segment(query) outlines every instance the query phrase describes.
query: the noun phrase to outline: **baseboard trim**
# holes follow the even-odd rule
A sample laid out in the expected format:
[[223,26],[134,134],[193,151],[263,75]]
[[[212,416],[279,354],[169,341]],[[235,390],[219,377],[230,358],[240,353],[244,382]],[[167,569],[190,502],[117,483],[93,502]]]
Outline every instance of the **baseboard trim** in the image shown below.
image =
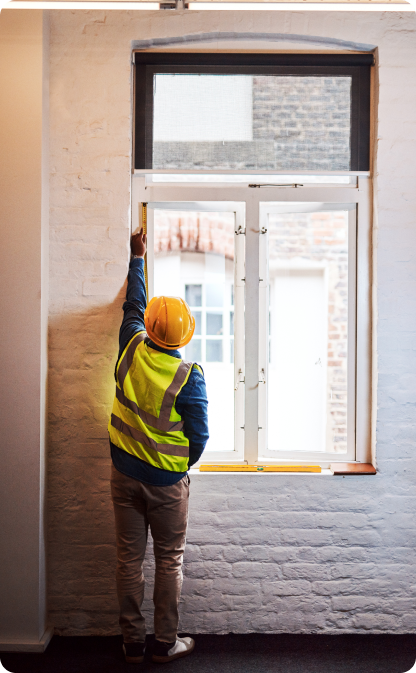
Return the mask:
[[16,640],[4,641],[0,641],[0,652],[28,652],[43,653],[46,649],[50,642],[54,633],[54,627],[49,626],[39,641]]

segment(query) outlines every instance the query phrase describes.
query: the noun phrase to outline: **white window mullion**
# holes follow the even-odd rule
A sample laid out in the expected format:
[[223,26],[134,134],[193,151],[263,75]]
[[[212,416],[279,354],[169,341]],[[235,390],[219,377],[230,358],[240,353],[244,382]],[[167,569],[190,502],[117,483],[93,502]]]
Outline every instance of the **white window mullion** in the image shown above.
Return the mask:
[[259,305],[259,208],[258,200],[253,194],[252,198],[248,197],[246,203],[246,245],[245,302],[245,444],[244,457],[248,464],[255,464],[258,459],[258,443],[259,437],[258,404],[259,368],[258,352],[259,348],[259,331],[258,327]]

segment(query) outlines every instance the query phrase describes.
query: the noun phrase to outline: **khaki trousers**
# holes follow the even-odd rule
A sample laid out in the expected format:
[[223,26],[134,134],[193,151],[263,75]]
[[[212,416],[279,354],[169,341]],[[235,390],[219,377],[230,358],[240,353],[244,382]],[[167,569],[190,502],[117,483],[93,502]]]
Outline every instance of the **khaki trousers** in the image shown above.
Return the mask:
[[111,489],[115,515],[117,546],[117,591],[120,608],[120,623],[124,642],[144,642],[146,634],[145,621],[141,613],[145,581],[142,568],[145,554],[149,525],[152,534],[156,568],[153,600],[155,608],[154,615],[155,638],[165,642],[172,642],[176,641],[179,617],[178,607],[182,584],[182,563],[185,546],[188,515],[189,486],[190,480],[187,475],[175,485],[161,487],[146,484],[122,474],[112,464]]

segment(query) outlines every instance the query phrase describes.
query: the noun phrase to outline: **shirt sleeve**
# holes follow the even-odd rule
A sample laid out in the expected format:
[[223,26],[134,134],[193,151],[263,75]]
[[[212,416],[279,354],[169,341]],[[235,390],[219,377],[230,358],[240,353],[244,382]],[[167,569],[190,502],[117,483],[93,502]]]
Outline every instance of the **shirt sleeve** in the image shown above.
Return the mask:
[[189,440],[189,468],[200,459],[209,438],[208,421],[208,403],[205,380],[203,375],[194,366],[190,377],[178,396],[176,405],[176,409],[184,421],[184,425],[183,430],[185,435]]
[[124,315],[119,334],[119,357],[128,343],[136,333],[145,330],[144,315],[147,303],[147,297],[144,273],[144,258],[135,258],[130,261],[126,296],[126,300],[123,305]]

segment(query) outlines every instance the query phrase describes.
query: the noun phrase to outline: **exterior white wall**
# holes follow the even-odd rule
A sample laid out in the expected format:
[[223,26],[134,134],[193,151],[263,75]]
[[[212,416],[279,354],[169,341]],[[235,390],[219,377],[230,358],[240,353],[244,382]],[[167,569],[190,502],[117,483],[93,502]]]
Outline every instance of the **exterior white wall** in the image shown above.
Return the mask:
[[0,261],[1,288],[0,299],[0,332],[1,336],[0,391],[1,458],[0,481],[0,649],[27,649],[42,650],[50,635],[46,634],[45,505],[46,387],[47,381],[48,261],[49,256],[48,203],[49,168],[48,129],[48,108],[49,26],[47,13],[40,11],[23,11],[3,10],[0,16],[0,84],[1,94],[0,117],[0,220],[1,224]]
[[[118,634],[113,519],[109,488],[110,461],[106,425],[114,388],[113,373],[128,259],[131,128],[131,40],[214,31],[296,34],[371,44],[379,49],[379,94],[376,179],[377,219],[376,279],[378,370],[376,442],[378,473],[375,477],[352,477],[248,475],[192,476],[190,524],[185,561],[181,627],[192,632],[413,632],[416,626],[415,492],[416,464],[414,456],[416,335],[415,287],[416,145],[416,20],[414,13],[337,12],[187,12],[52,11],[51,18],[51,233],[49,511],[51,620],[60,634]],[[151,584],[149,580],[147,607],[151,607]]]

